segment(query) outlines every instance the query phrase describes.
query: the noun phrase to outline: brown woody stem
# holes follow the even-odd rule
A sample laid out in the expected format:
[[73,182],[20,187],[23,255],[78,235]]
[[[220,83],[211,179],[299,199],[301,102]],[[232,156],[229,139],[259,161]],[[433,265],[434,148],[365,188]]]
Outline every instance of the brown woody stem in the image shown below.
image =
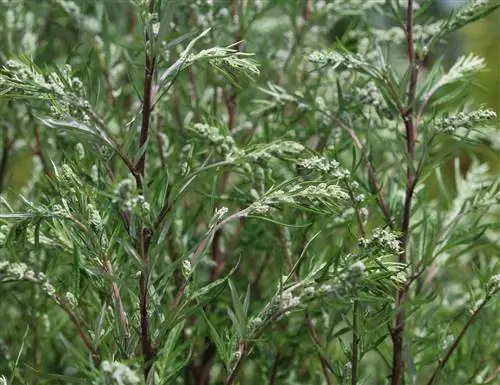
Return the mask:
[[[408,51],[408,57],[411,71],[408,89],[407,109],[401,113],[405,125],[406,133],[407,152],[410,163],[407,168],[407,185],[404,204],[403,219],[401,229],[402,236],[400,241],[402,251],[399,258],[399,262],[406,265],[409,261],[409,249],[410,225],[412,210],[412,202],[417,181],[417,177],[415,171],[413,162],[414,162],[417,138],[417,123],[414,117],[414,111],[416,99],[416,91],[419,72],[419,68],[416,57],[413,33],[413,0],[408,0],[407,7],[407,14],[406,31]],[[406,312],[401,308],[405,302],[409,288],[409,285],[404,285],[396,291],[395,302],[397,312],[394,324],[391,333],[393,344],[392,373],[391,380],[391,385],[401,385],[404,375],[404,335],[406,320]]]

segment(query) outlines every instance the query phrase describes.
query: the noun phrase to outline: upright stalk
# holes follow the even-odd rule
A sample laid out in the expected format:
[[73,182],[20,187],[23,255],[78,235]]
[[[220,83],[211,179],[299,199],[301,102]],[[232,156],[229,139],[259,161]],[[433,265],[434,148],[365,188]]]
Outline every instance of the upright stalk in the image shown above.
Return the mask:
[[[407,108],[402,112],[402,117],[405,125],[407,150],[409,162],[407,169],[407,184],[405,196],[403,216],[401,231],[401,247],[402,251],[399,257],[399,262],[406,265],[409,261],[409,250],[410,226],[412,205],[412,201],[417,180],[414,166],[417,132],[417,123],[414,117],[416,90],[418,80],[419,68],[416,57],[415,51],[413,31],[413,0],[407,0],[406,31],[409,63],[411,71],[408,92]],[[404,285],[396,291],[395,301],[397,312],[398,310],[392,330],[393,352],[391,385],[401,385],[404,374],[404,334],[406,319],[406,312],[401,308],[406,298],[409,287],[408,285]]]
[[351,385],[357,385],[358,363],[358,358],[359,336],[357,331],[358,327],[357,323],[358,313],[359,301],[355,300],[353,306],[353,316],[352,314],[353,322],[353,329],[351,363]]
[[[149,303],[148,289],[149,283],[149,246],[151,238],[151,230],[142,225],[140,230],[138,244],[138,250],[144,266],[144,268],[141,272],[139,283],[140,295],[140,315],[141,343],[144,362],[144,377],[146,381],[152,367],[155,354],[151,339],[150,322],[148,313]],[[136,172],[135,177],[138,189],[142,194],[145,181],[145,168],[146,154],[145,147],[149,139],[150,131],[152,88],[156,62],[156,58],[154,49],[151,45],[146,51],[144,83],[143,97],[142,118],[140,134],[139,147],[142,153],[135,167]],[[148,10],[151,15],[154,11],[155,0],[150,0]],[[146,36],[146,43],[153,37],[151,36]]]
[[34,129],[35,145],[33,150],[34,154],[38,157],[42,165],[43,170],[45,175],[49,178],[52,178],[52,173],[47,163],[45,156],[44,157],[42,142],[40,134],[39,127],[35,125]]
[[[149,138],[150,123],[151,117],[151,100],[153,79],[155,70],[156,61],[156,57],[153,49],[151,47],[146,53],[144,82],[143,97],[142,118],[140,136],[140,147],[142,154],[139,159],[136,166],[137,173],[141,176],[141,187],[142,185],[145,173],[145,167],[146,151],[143,151],[143,148],[146,144]],[[149,5],[149,12],[153,13],[155,0],[150,0]],[[147,36],[146,39],[152,38]]]
[[7,133],[6,131],[4,135],[3,142],[2,153],[0,157],[0,193],[3,192],[3,184],[4,182],[7,169],[7,162],[10,150],[11,150],[13,143],[13,141],[8,138]]

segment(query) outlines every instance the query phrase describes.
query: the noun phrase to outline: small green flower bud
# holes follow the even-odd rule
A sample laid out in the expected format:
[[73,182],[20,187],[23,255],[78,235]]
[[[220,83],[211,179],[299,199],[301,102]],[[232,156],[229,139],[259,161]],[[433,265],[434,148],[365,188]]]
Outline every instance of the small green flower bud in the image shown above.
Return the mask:
[[70,292],[66,292],[65,297],[65,299],[69,307],[74,310],[77,307],[78,303],[78,302],[75,296]]
[[236,367],[238,363],[241,358],[241,352],[239,351],[237,351],[233,353],[228,363],[228,367],[230,372],[232,372]]
[[77,143],[75,147],[75,151],[77,159],[81,161],[82,160],[84,159],[85,155],[85,150],[83,145],[81,144],[83,143]]
[[263,322],[261,318],[259,317],[253,317],[249,322],[248,326],[251,331],[253,331],[257,329],[262,323]]
[[193,271],[192,270],[192,266],[189,260],[186,259],[182,261],[181,270],[184,278],[187,279],[190,277]]
[[500,291],[500,274],[499,274],[492,276],[489,280],[487,286],[487,290],[488,294],[495,294]]

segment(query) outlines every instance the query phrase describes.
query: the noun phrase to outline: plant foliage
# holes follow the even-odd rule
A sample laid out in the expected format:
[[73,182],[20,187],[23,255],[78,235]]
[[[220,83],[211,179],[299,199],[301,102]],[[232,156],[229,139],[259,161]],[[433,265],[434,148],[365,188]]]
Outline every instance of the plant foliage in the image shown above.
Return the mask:
[[237,0],[21,1],[0,1],[0,111],[2,154],[0,161],[0,309],[5,325],[0,334],[0,384],[275,384],[491,384],[500,382],[500,308],[496,300],[500,291],[500,180],[477,153],[490,151],[498,160],[498,150],[488,138],[497,114],[486,106],[475,106],[468,94],[477,73],[488,68],[484,59],[467,53],[447,67],[438,55],[450,34],[500,8],[499,0],[476,0],[453,10],[445,21],[432,18],[431,1],[363,0]]

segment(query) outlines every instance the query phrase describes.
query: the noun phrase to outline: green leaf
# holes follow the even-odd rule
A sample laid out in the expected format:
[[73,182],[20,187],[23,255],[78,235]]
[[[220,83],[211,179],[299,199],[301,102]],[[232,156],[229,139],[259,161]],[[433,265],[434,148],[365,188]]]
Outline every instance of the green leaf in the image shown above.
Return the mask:
[[234,328],[239,338],[244,338],[245,334],[245,328],[241,323],[235,313],[231,308],[228,308],[227,311],[228,316],[232,322]]
[[251,292],[251,287],[250,282],[247,287],[247,289],[243,304],[243,309],[245,316],[247,316],[249,311],[250,300]]
[[114,145],[108,136],[104,131],[100,129],[95,126],[92,128],[88,125],[71,118],[69,115],[67,120],[55,119],[50,117],[46,117],[36,114],[34,114],[36,118],[42,122],[45,126],[53,128],[61,129],[65,128],[66,129],[72,130],[75,134],[79,135],[81,139],[92,142],[96,143],[100,143],[108,145],[112,149],[114,149]]
[[[322,231],[319,231],[313,235],[307,242],[302,251],[299,257],[295,263],[287,277],[287,282],[297,270],[304,258],[305,258],[307,249],[308,249],[310,244],[318,237],[321,232]],[[316,269],[313,268],[310,273],[306,279],[310,278],[316,274]],[[320,271],[323,267],[322,263],[321,262],[320,265]]]
[[169,365],[169,369],[167,374],[163,374],[162,378],[160,380],[160,385],[170,385],[177,376],[180,371],[185,370],[192,358],[192,352],[193,346],[189,346],[189,352],[185,356],[183,360]]
[[228,281],[229,279],[236,270],[238,268],[240,261],[238,260],[236,264],[226,276],[222,278],[208,284],[198,289],[190,296],[190,300],[193,301],[197,300],[201,297],[207,294],[217,287]]
[[14,379],[21,355],[24,349],[26,338],[28,334],[29,329],[29,325],[28,325],[24,334],[22,338],[21,344],[15,361],[12,369],[12,373],[10,378],[9,383],[12,384]]
[[92,343],[94,347],[94,348],[98,348],[100,345],[100,343],[105,331],[105,317],[108,305],[105,301],[101,308],[101,310],[95,322],[94,327],[94,337]]
[[216,329],[210,321],[203,308],[201,311],[207,325],[208,325],[211,338],[215,345],[221,361],[225,363],[229,361],[230,355],[230,351],[226,347],[226,345],[220,336]]
[[176,325],[168,332],[167,339],[164,344],[160,352],[159,353],[158,364],[162,365],[166,368],[169,366],[170,362],[175,355],[174,352],[176,348],[177,343],[185,326],[186,320],[182,320]]
[[228,282],[231,294],[232,301],[234,312],[230,309],[228,309],[228,313],[237,327],[240,333],[240,337],[244,338],[246,329],[247,319],[247,315],[244,309],[243,303],[242,303],[240,298],[234,285],[229,278]]
[[160,21],[159,19],[160,24],[154,47],[156,48],[155,57],[158,53],[159,49],[166,49],[162,45],[168,34],[170,30],[170,25],[173,19],[174,13],[174,8],[175,0],[165,0],[162,4],[162,9],[160,15]]

